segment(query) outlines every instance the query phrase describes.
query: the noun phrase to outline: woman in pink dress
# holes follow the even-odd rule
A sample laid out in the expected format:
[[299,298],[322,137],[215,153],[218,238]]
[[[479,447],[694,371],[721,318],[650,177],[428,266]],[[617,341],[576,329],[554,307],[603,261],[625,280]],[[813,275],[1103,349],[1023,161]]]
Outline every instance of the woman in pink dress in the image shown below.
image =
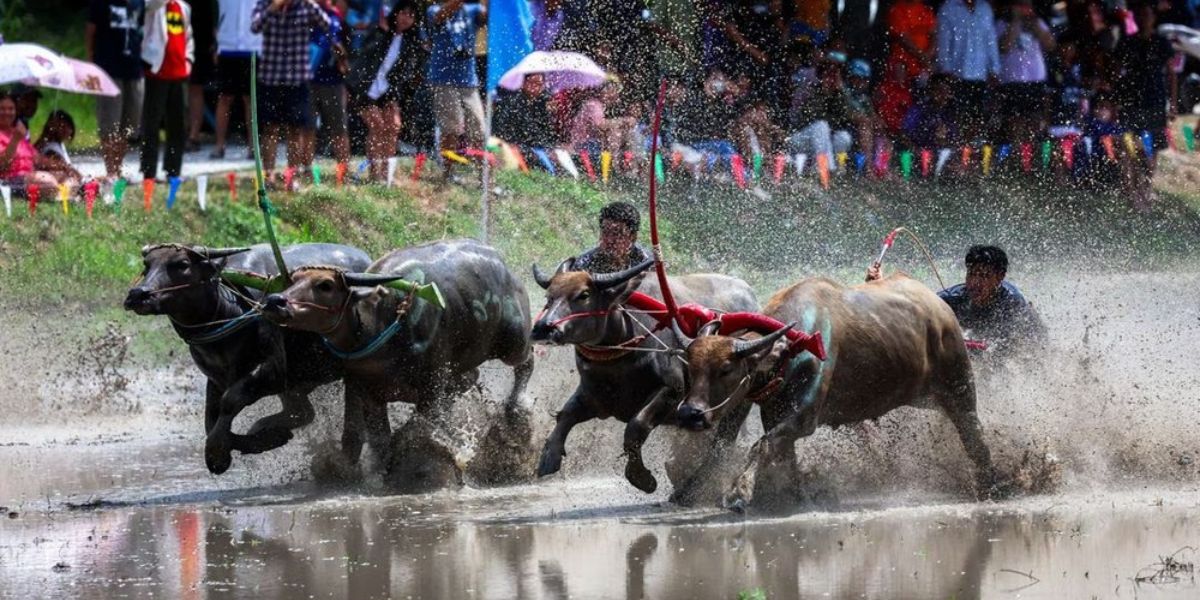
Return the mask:
[[0,98],[0,183],[23,190],[31,184],[42,188],[42,194],[52,194],[57,190],[58,181],[51,173],[37,170],[38,153],[27,138],[28,133],[24,125],[16,120],[16,108],[14,98],[4,93]]

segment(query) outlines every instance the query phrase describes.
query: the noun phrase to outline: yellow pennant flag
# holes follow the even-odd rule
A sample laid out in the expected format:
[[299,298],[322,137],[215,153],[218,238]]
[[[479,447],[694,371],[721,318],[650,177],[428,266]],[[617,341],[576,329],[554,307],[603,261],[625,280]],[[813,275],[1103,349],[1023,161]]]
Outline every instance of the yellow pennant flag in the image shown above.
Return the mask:
[[985,144],[982,150],[983,172],[984,176],[990,175],[990,171],[992,155],[992,148],[989,144]]
[[836,155],[836,159],[839,170],[841,170],[844,172],[848,158],[848,152],[840,152]]
[[62,205],[63,215],[69,215],[69,199],[70,193],[67,184],[59,184],[59,197]]
[[1126,148],[1131,158],[1136,157],[1137,152],[1133,136],[1131,132],[1125,132],[1123,138]]
[[610,169],[611,171],[612,155],[610,151],[601,151],[601,174],[603,182],[607,183],[609,179]]
[[460,164],[470,164],[470,161],[466,158],[460,155],[455,152],[448,150],[444,150],[441,154],[445,158]]

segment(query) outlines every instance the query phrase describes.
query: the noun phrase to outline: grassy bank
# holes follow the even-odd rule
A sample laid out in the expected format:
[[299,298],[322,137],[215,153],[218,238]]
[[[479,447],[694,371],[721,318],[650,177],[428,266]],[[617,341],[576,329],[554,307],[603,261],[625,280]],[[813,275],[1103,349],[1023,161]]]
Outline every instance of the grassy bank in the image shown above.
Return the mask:
[[[1134,212],[1116,195],[1028,181],[968,181],[945,185],[849,182],[826,191],[807,184],[773,188],[758,196],[717,182],[697,186],[676,177],[662,190],[662,232],[672,271],[713,270],[743,275],[761,287],[774,285],[776,279],[820,272],[855,278],[875,253],[880,239],[890,228],[902,224],[920,233],[943,268],[953,267],[969,243],[994,242],[1007,248],[1017,264],[1099,260],[1099,268],[1159,268],[1193,256],[1200,242],[1200,219],[1191,197],[1163,190],[1151,214]],[[263,225],[248,180],[239,187],[239,202],[231,202],[223,182],[210,182],[208,212],[199,211],[193,186],[186,183],[173,210],[163,209],[165,191],[159,190],[154,210],[142,210],[140,189],[129,188],[121,211],[98,205],[94,219],[87,220],[78,206],[65,216],[56,202],[43,203],[33,218],[18,203],[12,220],[0,219],[0,275],[5,283],[0,302],[79,302],[94,307],[113,306],[140,269],[139,247],[149,242],[180,241],[216,246],[241,245],[264,240]],[[341,188],[320,187],[296,194],[274,194],[282,243],[339,242],[358,246],[375,257],[395,248],[435,239],[480,236],[479,189],[400,180],[398,187],[366,186]],[[627,199],[645,209],[645,191],[630,181],[605,190],[539,174],[500,173],[492,211],[491,239],[524,278],[534,260],[548,267],[595,242],[597,211],[610,199]],[[912,245],[901,241],[891,256],[896,266],[921,272],[925,265]]]

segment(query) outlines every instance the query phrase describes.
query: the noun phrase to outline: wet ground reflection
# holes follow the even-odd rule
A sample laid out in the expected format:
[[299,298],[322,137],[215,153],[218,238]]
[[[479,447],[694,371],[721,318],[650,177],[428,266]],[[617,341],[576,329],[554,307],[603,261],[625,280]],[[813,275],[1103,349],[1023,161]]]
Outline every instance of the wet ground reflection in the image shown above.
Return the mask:
[[1159,507],[1136,494],[1071,498],[1069,504],[955,505],[858,510],[760,520],[732,519],[716,510],[683,511],[655,504],[614,505],[609,499],[625,497],[619,482],[605,480],[486,492],[475,491],[420,497],[339,497],[294,504],[261,505],[270,495],[205,506],[156,505],[87,511],[28,512],[0,524],[0,596],[11,597],[342,598],[733,598],[741,591],[761,588],[771,597],[993,598],[1132,597],[1136,593],[1167,598],[1195,598],[1200,592],[1192,580],[1134,590],[1133,576],[1160,556],[1200,539],[1195,504],[1186,494],[1171,495]]

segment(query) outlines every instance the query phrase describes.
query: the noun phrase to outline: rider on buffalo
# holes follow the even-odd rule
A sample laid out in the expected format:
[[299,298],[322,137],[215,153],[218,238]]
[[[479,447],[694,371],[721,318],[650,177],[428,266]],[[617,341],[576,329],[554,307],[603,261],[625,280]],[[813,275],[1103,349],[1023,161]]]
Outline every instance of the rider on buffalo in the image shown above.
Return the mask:
[[640,221],[639,213],[636,208],[627,202],[617,201],[607,205],[601,210],[599,218],[601,233],[598,246],[581,254],[575,259],[572,270],[595,273],[611,273],[626,270],[647,260],[651,257],[643,248],[636,244]]

